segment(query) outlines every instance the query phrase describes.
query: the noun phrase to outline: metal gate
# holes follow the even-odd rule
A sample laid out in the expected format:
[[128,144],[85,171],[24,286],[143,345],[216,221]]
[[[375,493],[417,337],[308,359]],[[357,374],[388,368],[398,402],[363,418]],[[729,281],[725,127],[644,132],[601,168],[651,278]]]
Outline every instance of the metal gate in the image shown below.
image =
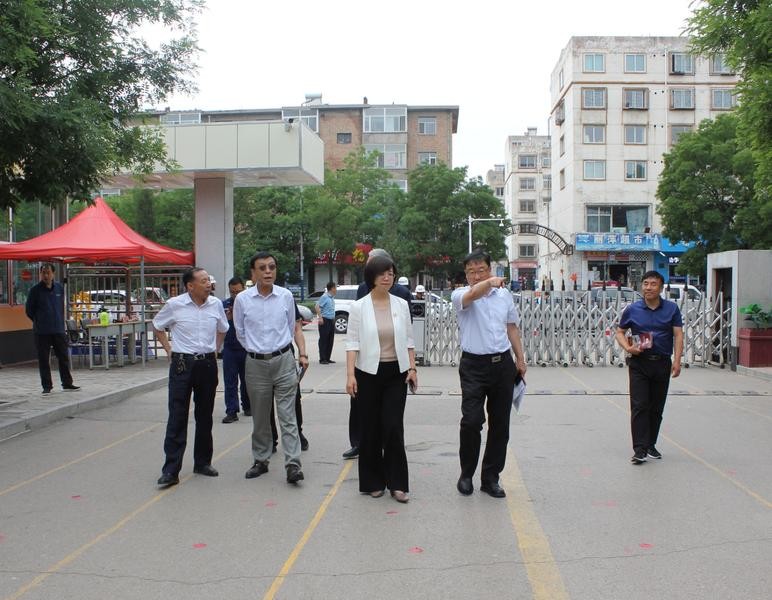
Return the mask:
[[[627,303],[618,294],[613,301],[599,293],[594,301],[589,292],[571,291],[539,295],[532,293],[515,294],[515,303],[521,319],[520,327],[525,355],[529,365],[552,366],[584,365],[591,367],[596,365],[607,366],[611,365],[624,366],[625,353],[615,342],[616,327]],[[726,364],[730,337],[731,307],[724,303],[722,295],[716,299],[682,300],[677,303],[682,313],[684,326],[684,352],[682,362],[686,365]],[[426,311],[423,356],[424,365],[457,365],[461,353],[456,314],[451,303],[433,305]]]

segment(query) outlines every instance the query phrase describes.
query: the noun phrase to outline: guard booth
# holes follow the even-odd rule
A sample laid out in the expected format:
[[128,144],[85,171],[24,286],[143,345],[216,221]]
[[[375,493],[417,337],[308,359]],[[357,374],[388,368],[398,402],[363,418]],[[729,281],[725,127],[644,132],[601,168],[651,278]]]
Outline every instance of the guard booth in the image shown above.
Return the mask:
[[412,306],[413,331],[415,346],[416,363],[421,366],[425,366],[426,346],[425,348],[426,336],[426,301],[422,300],[412,299]]

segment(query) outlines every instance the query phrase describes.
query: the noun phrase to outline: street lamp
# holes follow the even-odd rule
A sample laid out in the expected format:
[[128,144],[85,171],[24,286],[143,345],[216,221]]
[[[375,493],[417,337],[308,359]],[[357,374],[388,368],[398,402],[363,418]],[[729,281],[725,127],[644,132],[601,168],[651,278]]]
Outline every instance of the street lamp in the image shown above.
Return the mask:
[[472,251],[472,223],[482,221],[498,221],[502,226],[503,224],[504,218],[473,218],[470,213],[468,216],[468,252],[471,253]]

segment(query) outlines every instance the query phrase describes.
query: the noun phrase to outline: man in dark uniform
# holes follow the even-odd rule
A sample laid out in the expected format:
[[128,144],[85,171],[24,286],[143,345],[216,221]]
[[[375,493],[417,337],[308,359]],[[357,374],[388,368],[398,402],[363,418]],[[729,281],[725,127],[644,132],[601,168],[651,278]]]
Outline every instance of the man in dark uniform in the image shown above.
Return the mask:
[[226,414],[222,421],[227,424],[238,421],[239,399],[240,394],[242,408],[245,416],[251,416],[250,403],[245,380],[245,371],[246,351],[238,341],[233,323],[232,308],[236,296],[245,289],[243,280],[239,277],[235,276],[228,281],[229,297],[223,300],[223,306],[230,327],[225,337],[222,354],[224,385],[224,398],[226,409]]

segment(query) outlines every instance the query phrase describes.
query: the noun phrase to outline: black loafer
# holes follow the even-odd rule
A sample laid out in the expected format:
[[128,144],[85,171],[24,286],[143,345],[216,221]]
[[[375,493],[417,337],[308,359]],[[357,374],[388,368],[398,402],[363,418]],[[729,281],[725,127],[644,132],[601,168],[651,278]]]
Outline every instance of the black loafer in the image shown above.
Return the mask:
[[358,457],[359,453],[359,448],[355,446],[354,446],[342,454],[343,459],[352,459]]
[[165,473],[157,480],[157,485],[165,488],[170,487],[179,483],[179,479],[177,475],[173,474],[169,474]]
[[220,473],[210,465],[204,465],[202,466],[194,467],[194,473],[206,476],[213,477],[217,477]]
[[468,496],[473,493],[473,487],[472,480],[473,479],[461,476],[457,483],[457,488],[459,492],[463,495]]
[[287,467],[287,482],[294,484],[304,479],[304,474],[297,465],[291,464]]
[[247,408],[243,409],[243,415],[249,417],[253,416],[252,415],[251,409]]
[[237,415],[235,414],[226,414],[226,416],[222,419],[222,423],[231,423],[235,422],[239,420]]
[[265,463],[256,460],[251,468],[246,472],[245,477],[247,479],[256,478],[263,474],[268,472],[268,465]]
[[69,385],[64,385],[62,386],[64,390],[69,391],[75,391],[80,390],[80,386],[77,386],[73,384],[67,384]]
[[506,497],[506,493],[504,489],[500,486],[498,482],[489,482],[481,484],[480,490],[495,498],[502,498]]

